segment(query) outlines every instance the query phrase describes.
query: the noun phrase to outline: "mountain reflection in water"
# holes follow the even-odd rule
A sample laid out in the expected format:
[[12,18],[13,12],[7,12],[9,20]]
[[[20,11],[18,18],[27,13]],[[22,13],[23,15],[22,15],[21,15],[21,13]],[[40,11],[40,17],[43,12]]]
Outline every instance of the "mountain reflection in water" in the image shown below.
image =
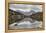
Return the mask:
[[24,18],[24,19],[18,22],[13,23],[9,25],[10,29],[14,29],[25,28],[36,28],[40,27],[41,29],[42,25],[42,21],[33,20],[30,18]]

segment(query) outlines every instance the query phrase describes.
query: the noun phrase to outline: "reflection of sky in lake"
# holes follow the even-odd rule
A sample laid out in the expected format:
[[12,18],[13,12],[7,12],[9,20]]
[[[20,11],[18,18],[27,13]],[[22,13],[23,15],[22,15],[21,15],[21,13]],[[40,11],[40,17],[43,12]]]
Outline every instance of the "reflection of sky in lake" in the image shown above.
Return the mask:
[[[36,5],[24,4],[10,4],[9,9],[10,9],[14,11],[22,13],[27,16],[29,16],[33,13],[40,12],[42,12],[42,5]],[[10,25],[8,26],[13,29],[18,28],[33,28],[42,27],[42,21],[33,20],[30,18],[25,18],[20,21],[19,22],[19,23],[16,22]],[[14,25],[17,24],[17,26]]]

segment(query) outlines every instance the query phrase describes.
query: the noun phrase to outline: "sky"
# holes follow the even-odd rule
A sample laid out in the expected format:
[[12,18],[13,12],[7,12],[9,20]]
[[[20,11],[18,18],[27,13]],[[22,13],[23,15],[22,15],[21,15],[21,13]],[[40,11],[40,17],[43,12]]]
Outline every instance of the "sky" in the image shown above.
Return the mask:
[[42,5],[36,5],[24,4],[11,4],[10,3],[9,8],[15,11],[18,10],[20,10],[24,12],[30,12],[30,10],[34,10],[36,12],[42,12]]

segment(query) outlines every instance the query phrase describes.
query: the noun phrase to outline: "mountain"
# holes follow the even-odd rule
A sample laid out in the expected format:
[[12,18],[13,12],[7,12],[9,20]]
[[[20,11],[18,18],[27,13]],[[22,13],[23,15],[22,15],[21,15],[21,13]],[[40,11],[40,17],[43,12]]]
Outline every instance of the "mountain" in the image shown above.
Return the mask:
[[43,12],[38,12],[36,13],[31,15],[31,18],[39,21],[43,21]]

